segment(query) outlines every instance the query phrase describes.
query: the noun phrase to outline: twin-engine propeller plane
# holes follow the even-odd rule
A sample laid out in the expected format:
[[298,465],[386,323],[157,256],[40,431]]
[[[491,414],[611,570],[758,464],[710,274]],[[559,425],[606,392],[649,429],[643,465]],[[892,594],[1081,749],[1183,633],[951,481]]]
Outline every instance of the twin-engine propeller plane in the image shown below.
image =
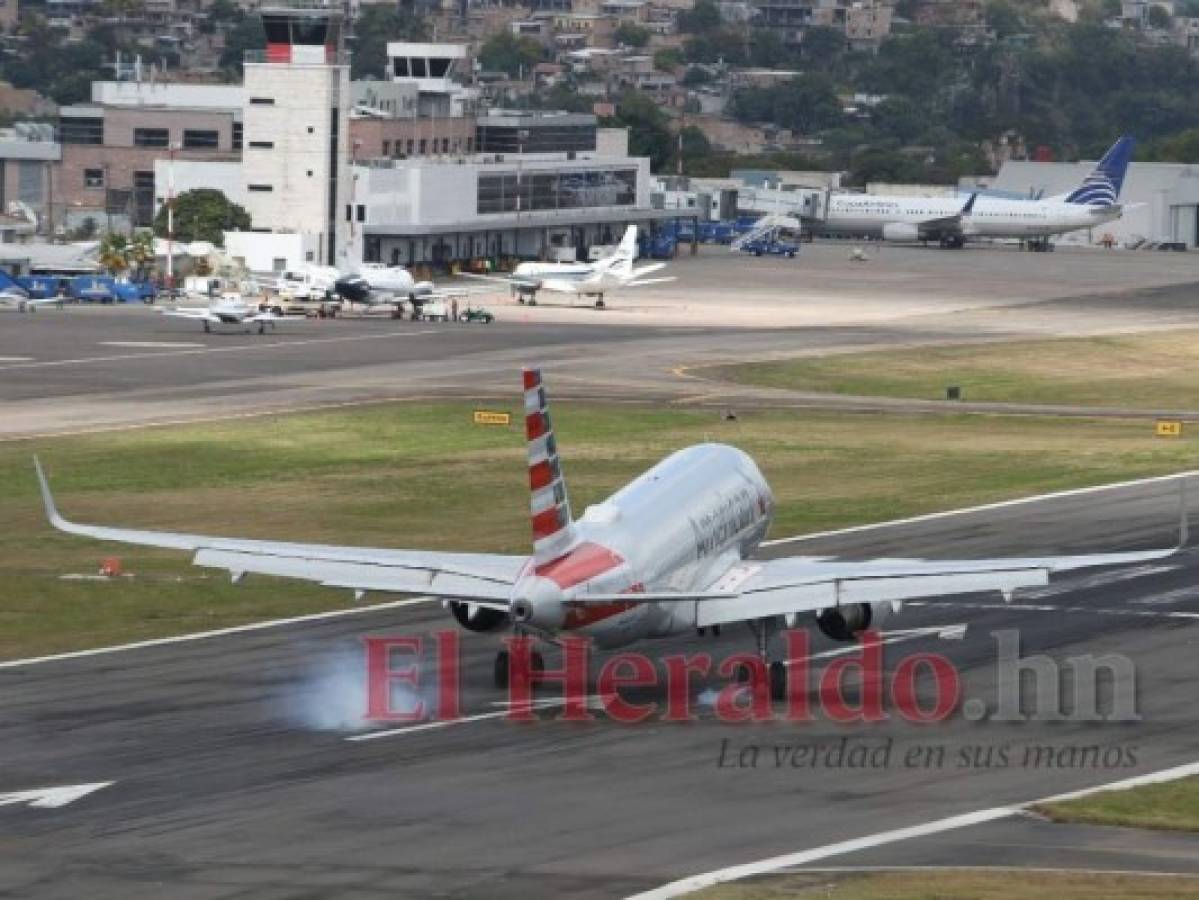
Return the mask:
[[225,326],[237,326],[248,332],[255,327],[260,335],[265,333],[268,323],[273,330],[279,321],[283,321],[283,317],[247,304],[237,295],[223,297],[206,307],[180,307],[162,310],[163,315],[201,322],[204,332],[209,333],[216,327]]
[[[194,552],[196,565],[228,569],[237,580],[247,572],[292,577],[361,593],[372,591],[440,597],[463,628],[478,632],[513,630],[551,643],[566,635],[586,636],[602,649],[718,626],[745,622],[754,634],[776,700],[786,695],[786,665],[768,659],[769,639],[780,627],[793,627],[808,616],[827,637],[849,643],[911,598],[996,591],[1008,598],[1016,588],[1046,585],[1053,574],[1080,568],[1138,563],[1170,556],[1178,548],[1105,554],[958,560],[888,559],[833,562],[824,557],[750,558],[770,525],[775,501],[764,477],[748,454],[725,444],[700,444],[677,451],[575,520],[572,515],[540,371],[526,368],[523,377],[533,548],[532,556],[366,548],[239,539],[74,523],[59,515],[41,466],[35,462],[47,515],[56,529],[91,538]],[[510,663],[507,651],[499,651],[495,663],[495,684],[507,686]],[[533,670],[543,668],[539,654],[533,654]]]

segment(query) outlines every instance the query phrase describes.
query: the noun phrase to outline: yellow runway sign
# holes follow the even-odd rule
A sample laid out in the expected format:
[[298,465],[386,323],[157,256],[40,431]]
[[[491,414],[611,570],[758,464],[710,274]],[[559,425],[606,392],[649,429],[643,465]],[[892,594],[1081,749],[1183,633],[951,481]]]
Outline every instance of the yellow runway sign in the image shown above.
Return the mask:
[[479,425],[489,425],[508,426],[511,422],[511,414],[507,412],[483,410],[475,410],[473,413],[473,423]]
[[1182,433],[1182,422],[1177,420],[1157,420],[1155,430],[1156,435],[1160,437],[1181,437]]

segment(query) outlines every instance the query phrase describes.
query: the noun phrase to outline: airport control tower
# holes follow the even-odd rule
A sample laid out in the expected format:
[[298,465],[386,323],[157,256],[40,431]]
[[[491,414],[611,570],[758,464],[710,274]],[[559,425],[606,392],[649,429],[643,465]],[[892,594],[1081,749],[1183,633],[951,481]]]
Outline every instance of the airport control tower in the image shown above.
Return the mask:
[[312,263],[344,268],[348,260],[349,224],[340,212],[348,202],[350,187],[348,117],[350,101],[349,61],[342,42],[343,15],[339,9],[298,0],[286,6],[266,6],[260,9],[267,41],[266,50],[247,52],[244,69],[243,164],[248,211],[255,229],[266,225],[303,234],[306,253]]

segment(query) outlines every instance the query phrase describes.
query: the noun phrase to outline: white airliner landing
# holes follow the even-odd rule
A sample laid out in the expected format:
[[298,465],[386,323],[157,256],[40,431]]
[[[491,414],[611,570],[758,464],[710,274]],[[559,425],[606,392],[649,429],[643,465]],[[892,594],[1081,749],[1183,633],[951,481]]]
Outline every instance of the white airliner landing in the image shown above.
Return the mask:
[[[725,444],[700,444],[677,451],[601,503],[573,520],[539,370],[523,373],[533,546],[531,556],[366,548],[239,539],[72,523],[58,513],[41,466],[35,461],[47,515],[56,529],[92,538],[193,552],[196,565],[227,569],[237,578],[247,573],[292,577],[353,591],[429,595],[445,599],[456,621],[472,632],[514,631],[551,642],[565,635],[584,636],[602,649],[733,623],[746,623],[755,635],[760,656],[766,663],[771,633],[808,617],[829,638],[850,642],[911,598],[998,590],[1007,598],[1016,588],[1047,585],[1050,574],[1087,567],[1135,563],[1167,557],[1174,549],[1088,555],[956,560],[890,559],[839,562],[816,556],[750,560],[770,524],[775,500],[762,474],[748,454]],[[786,665],[776,660],[768,668],[772,695],[780,699],[786,692]],[[494,666],[497,687],[508,684],[510,660],[501,650]]]
[[247,332],[256,326],[259,335],[265,333],[268,323],[273,330],[277,322],[282,321],[283,317],[261,311],[255,306],[248,305],[239,297],[229,297],[221,299],[206,307],[179,307],[172,309],[163,309],[161,314],[171,317],[177,317],[201,322],[206,333],[218,326],[243,326]]
[[854,194],[831,194],[826,220],[817,227],[822,232],[871,235],[898,242],[936,241],[947,247],[959,247],[972,237],[1011,238],[1039,241],[1042,248],[1048,237],[1082,229],[1093,228],[1121,217],[1124,208],[1118,201],[1134,144],[1133,138],[1124,135],[1108,151],[1078,189],[1062,195],[1041,199],[1011,199],[974,195],[965,201],[950,197],[931,198]]
[[651,274],[665,267],[667,263],[652,263],[635,269],[633,265],[637,255],[637,226],[629,226],[615,252],[594,262],[580,263],[522,262],[507,276],[472,275],[468,277],[507,283],[521,301],[535,304],[537,291],[547,291],[582,297],[596,297],[595,307],[604,308],[604,295],[609,292],[673,281],[674,277],[646,278]]

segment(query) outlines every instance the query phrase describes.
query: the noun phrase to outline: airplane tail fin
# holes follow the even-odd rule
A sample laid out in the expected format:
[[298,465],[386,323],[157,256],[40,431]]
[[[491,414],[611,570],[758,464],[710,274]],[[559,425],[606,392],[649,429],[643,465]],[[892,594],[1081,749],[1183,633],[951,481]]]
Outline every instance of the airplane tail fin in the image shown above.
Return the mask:
[[565,482],[562,471],[540,370],[526,367],[523,372],[524,404],[528,458],[529,483],[531,494],[530,508],[534,543],[534,564],[543,565],[560,557],[577,542]]
[[623,236],[615,252],[609,259],[608,269],[612,272],[618,274],[627,274],[632,271],[632,267],[637,255],[637,226],[630,225]]
[[1119,138],[1105,154],[1096,166],[1079,187],[1064,197],[1064,201],[1069,203],[1102,207],[1109,207],[1115,205],[1121,192],[1122,186],[1135,144],[1133,137],[1125,135]]

